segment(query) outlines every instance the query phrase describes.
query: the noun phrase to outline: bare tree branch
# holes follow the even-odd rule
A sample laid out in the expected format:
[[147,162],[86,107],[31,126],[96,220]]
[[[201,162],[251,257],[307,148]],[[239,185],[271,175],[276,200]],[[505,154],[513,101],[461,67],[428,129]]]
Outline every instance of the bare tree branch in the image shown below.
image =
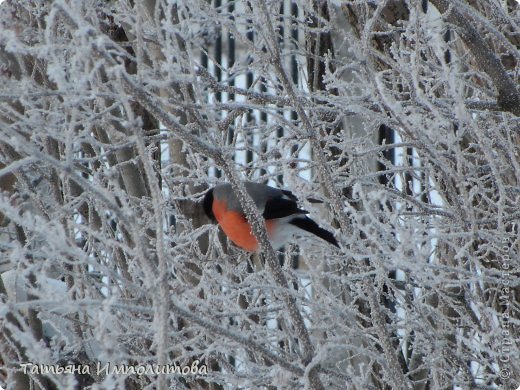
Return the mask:
[[445,0],[429,0],[442,14],[443,19],[457,27],[457,30],[477,62],[479,67],[492,79],[498,93],[497,101],[498,105],[502,110],[513,113],[518,116],[520,115],[520,93],[515,85],[509,76],[498,58],[468,19],[459,9],[458,2],[452,2]]

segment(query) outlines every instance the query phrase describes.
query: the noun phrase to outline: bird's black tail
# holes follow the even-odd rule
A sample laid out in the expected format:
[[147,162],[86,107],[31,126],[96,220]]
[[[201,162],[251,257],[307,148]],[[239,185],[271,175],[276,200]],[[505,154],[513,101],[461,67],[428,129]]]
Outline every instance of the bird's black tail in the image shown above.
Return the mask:
[[295,218],[289,222],[293,225],[308,232],[312,233],[333,245],[339,248],[339,245],[337,241],[334,237],[332,233],[322,228],[315,222],[309,218],[306,217],[302,218]]

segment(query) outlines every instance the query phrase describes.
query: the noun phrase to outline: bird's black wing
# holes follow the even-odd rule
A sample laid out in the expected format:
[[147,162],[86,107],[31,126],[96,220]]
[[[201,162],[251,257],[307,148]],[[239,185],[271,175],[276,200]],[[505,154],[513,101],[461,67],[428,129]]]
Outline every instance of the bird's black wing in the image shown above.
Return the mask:
[[286,196],[295,202],[299,201],[298,200],[297,198],[291,191],[287,190],[281,190],[285,196]]
[[266,220],[286,217],[291,215],[300,214],[308,214],[308,212],[304,210],[298,208],[296,201],[291,198],[296,199],[293,194],[290,199],[286,199],[282,197],[278,197],[270,199],[266,202],[264,211],[263,216]]

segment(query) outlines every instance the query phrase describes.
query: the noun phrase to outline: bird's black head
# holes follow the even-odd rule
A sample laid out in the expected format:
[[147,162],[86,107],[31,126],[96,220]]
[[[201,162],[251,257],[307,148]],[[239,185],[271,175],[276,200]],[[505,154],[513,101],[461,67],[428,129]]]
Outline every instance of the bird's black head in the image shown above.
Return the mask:
[[212,221],[216,221],[215,217],[212,210],[213,202],[213,189],[209,189],[211,190],[208,190],[203,200],[203,208],[205,212],[205,213]]

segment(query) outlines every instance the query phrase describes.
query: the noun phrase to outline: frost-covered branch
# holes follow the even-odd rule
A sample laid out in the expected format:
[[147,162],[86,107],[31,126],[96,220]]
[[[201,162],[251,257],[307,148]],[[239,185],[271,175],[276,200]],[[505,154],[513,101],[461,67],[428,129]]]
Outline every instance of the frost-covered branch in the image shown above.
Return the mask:
[[498,104],[502,110],[510,112],[518,116],[520,115],[520,92],[517,86],[509,76],[498,58],[476,29],[464,15],[460,9],[457,1],[453,2],[445,0],[429,0],[441,12],[444,19],[456,27],[458,32],[477,62],[478,66],[491,78],[498,91]]

